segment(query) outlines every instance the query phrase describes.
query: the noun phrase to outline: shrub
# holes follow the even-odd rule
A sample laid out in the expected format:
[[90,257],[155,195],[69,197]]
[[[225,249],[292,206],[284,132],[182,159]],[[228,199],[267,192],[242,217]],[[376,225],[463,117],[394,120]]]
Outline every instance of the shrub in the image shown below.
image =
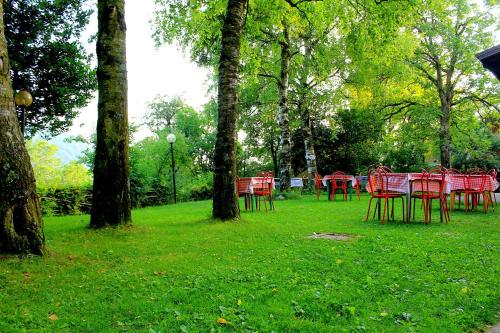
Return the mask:
[[79,188],[77,187],[64,187],[66,188],[48,189],[39,190],[39,194],[41,199],[42,213],[45,215],[76,215],[90,212],[92,197],[91,193],[92,189],[88,187]]

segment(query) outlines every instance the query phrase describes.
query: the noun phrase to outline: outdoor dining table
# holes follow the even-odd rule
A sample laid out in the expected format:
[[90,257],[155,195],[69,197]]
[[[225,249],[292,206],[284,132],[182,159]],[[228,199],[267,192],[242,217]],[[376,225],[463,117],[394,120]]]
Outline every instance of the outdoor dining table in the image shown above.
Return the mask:
[[327,190],[328,200],[331,200],[330,194],[332,183],[332,181],[340,181],[347,180],[349,191],[349,200],[352,201],[352,190],[354,186],[356,186],[358,179],[352,175],[325,175],[322,180],[322,184],[327,186]]
[[[263,184],[265,181],[270,186],[271,190],[275,188],[275,182],[273,178],[263,177],[242,177],[238,179],[238,195],[245,194],[245,208],[249,209],[248,208],[248,203],[253,211],[253,197],[254,189],[255,185],[259,184]],[[273,207],[272,196],[269,200],[271,207]]]

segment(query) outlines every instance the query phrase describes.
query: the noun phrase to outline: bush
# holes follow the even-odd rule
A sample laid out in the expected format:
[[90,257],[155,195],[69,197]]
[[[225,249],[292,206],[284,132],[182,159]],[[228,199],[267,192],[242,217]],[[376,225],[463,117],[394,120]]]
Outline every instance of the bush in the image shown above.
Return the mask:
[[76,215],[84,213],[89,213],[90,211],[92,199],[92,189],[88,187],[79,188],[77,187],[64,187],[66,188],[49,189],[39,190],[39,194],[41,199],[42,214],[47,215]]
[[190,191],[189,200],[198,201],[211,199],[213,196],[213,177],[212,173],[208,173],[203,175],[200,179],[194,181]]

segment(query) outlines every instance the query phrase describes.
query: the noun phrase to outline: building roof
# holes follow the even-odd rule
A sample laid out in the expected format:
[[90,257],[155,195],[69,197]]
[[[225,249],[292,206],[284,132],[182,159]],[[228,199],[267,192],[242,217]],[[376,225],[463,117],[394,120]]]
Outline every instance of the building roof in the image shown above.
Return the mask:
[[496,77],[496,78],[500,80],[500,44],[479,53],[475,55],[480,61],[484,67],[491,71]]

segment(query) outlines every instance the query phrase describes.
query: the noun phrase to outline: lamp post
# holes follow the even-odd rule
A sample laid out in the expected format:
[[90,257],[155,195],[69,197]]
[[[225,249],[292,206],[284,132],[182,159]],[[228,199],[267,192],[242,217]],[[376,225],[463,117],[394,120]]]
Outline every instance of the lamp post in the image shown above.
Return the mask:
[[170,143],[171,152],[172,168],[173,189],[174,205],[176,202],[176,189],[175,170],[175,162],[174,157],[173,144],[175,143],[176,139],[176,138],[175,134],[171,133],[169,135],[168,133],[167,139],[168,143]]
[[33,100],[32,95],[25,89],[21,89],[15,96],[15,104],[20,107],[21,107],[21,130],[24,137],[24,135],[26,122],[26,117],[25,112],[26,108],[30,106],[32,104]]

